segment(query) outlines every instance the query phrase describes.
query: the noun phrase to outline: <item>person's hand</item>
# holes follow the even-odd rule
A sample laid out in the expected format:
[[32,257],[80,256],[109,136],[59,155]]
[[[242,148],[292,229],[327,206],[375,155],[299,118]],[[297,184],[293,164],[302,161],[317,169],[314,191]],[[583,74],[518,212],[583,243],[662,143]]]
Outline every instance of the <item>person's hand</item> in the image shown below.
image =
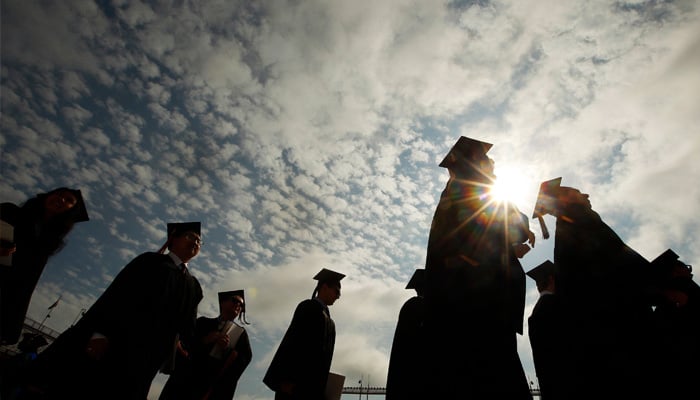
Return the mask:
[[530,248],[527,244],[523,243],[518,243],[513,245],[514,252],[517,258],[521,258],[530,251]]
[[188,352],[183,346],[181,341],[179,339],[176,346],[178,352],[184,357],[187,358],[189,357],[189,353]]
[[528,242],[533,249],[535,246],[535,235],[532,231],[528,231]]
[[211,332],[205,336],[202,340],[205,344],[210,344],[216,342],[220,337],[221,333],[216,331],[212,332]]
[[7,247],[3,246],[0,247],[0,256],[8,256],[12,254],[16,251],[16,245],[13,244],[13,245]]
[[229,343],[230,339],[228,335],[226,334],[221,333],[219,338],[217,340],[217,345],[223,348],[227,347]]
[[98,361],[102,359],[106,354],[109,348],[109,340],[104,337],[99,337],[90,339],[85,349],[87,356],[93,360]]
[[280,385],[280,391],[286,394],[291,395],[293,392],[295,384],[288,382],[282,382]]

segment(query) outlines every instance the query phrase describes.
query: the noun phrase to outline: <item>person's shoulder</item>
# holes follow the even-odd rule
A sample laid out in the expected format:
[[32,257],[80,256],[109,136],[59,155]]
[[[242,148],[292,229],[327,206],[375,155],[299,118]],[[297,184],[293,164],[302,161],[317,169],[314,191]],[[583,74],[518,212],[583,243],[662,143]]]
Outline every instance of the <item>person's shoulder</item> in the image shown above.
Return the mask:
[[7,202],[3,202],[5,203],[0,203],[0,218],[8,222],[13,222],[10,220],[16,218],[19,213],[21,209],[20,207],[13,203]]
[[309,310],[322,309],[323,307],[319,301],[314,299],[305,299],[300,302],[297,306],[297,310],[302,310],[304,311]]
[[214,324],[218,324],[218,318],[214,317],[213,318],[211,317],[201,316],[197,318],[196,323],[197,325],[202,327]]
[[153,261],[158,262],[169,262],[167,261],[173,262],[171,257],[165,254],[156,252],[144,252],[137,256],[136,259]]
[[154,252],[145,252],[135,257],[125,268],[126,269],[140,268],[145,265],[151,266],[150,270],[153,270],[156,266],[165,264],[169,262],[172,263],[172,259],[168,256],[160,253]]

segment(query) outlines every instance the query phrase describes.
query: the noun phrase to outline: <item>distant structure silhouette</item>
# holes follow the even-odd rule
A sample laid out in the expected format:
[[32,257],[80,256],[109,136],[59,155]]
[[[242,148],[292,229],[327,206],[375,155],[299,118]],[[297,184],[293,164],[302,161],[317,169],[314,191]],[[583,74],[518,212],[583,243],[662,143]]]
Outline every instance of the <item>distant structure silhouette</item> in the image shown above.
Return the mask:
[[529,248],[527,241],[534,245],[534,234],[528,230],[528,218],[510,204],[494,201],[489,191],[495,179],[493,161],[486,155],[492,144],[461,136],[440,165],[448,170],[450,177],[442,194],[434,215],[429,237],[426,261],[426,340],[423,345],[427,348],[426,383],[435,398],[494,398],[531,399],[528,384],[517,351],[516,334],[522,334],[525,299],[525,274],[518,260]]

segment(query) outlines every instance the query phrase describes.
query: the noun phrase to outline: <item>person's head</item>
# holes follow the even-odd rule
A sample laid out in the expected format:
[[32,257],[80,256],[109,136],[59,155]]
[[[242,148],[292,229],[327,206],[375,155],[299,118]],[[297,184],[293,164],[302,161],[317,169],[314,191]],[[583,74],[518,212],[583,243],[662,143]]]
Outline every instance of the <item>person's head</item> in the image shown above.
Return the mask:
[[418,296],[423,296],[424,292],[425,282],[425,269],[416,269],[414,273],[408,283],[405,289],[414,289]]
[[451,179],[461,179],[475,183],[483,183],[488,184],[492,183],[495,178],[494,169],[494,161],[486,155],[492,144],[461,136],[444,159],[438,166],[447,168],[450,173]]
[[318,297],[325,305],[329,306],[333,305],[336,300],[340,298],[341,294],[341,284],[340,282],[346,275],[324,268],[313,278],[318,281],[312,297]]
[[57,253],[63,247],[65,238],[72,229],[75,223],[89,220],[84,200],[80,190],[70,189],[65,187],[61,187],[52,190],[46,193],[41,193],[26,202],[22,208],[30,210],[43,225],[38,245],[42,250],[47,252],[51,255]]
[[234,291],[222,292],[218,293],[220,310],[220,316],[222,320],[227,320],[232,321],[237,318],[244,323],[248,324],[248,323],[245,317],[245,309],[244,290],[236,290]]
[[550,292],[555,292],[555,264],[548,260],[547,260],[536,267],[526,273],[526,275],[535,280],[536,285],[539,292],[546,290]]
[[199,254],[202,242],[201,239],[201,224],[198,222],[189,222],[187,223],[172,223],[168,224],[168,240],[161,250],[161,253],[165,247],[180,258],[181,262],[187,262]]
[[693,280],[692,267],[679,259],[679,255],[672,250],[668,249],[650,263],[651,273],[650,277],[662,303],[674,305],[677,307],[684,306],[688,300],[688,294],[692,292],[695,284]]
[[[587,208],[591,208],[591,204],[589,200],[589,195],[581,192],[581,191],[575,188],[562,186],[559,189],[557,197],[558,207],[553,211],[558,213],[558,211],[566,209],[573,205],[578,205],[583,206]],[[553,215],[558,216],[558,214]]]
[[578,189],[571,187],[561,186],[561,176],[541,183],[535,207],[532,218],[538,218],[543,235],[545,239],[549,238],[549,233],[543,219],[544,215],[550,214],[558,218],[574,209],[582,209],[591,210],[591,204],[589,200],[589,195],[583,193]]

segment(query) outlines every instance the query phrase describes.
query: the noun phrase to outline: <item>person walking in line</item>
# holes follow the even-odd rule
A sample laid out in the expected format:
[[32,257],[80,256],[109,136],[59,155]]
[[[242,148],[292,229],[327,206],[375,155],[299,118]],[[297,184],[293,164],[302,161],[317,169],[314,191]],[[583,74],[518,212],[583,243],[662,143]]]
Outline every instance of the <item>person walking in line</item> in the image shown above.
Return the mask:
[[400,310],[391,349],[386,386],[386,400],[420,400],[426,398],[423,378],[423,371],[420,367],[425,365],[425,350],[423,345],[425,341],[424,331],[425,305],[424,299],[425,275],[425,269],[416,269],[405,289],[414,289],[417,294],[405,302]]
[[[35,392],[43,392],[44,399],[97,399],[142,400],[146,398],[152,381],[161,367],[174,354],[177,337],[193,337],[198,304],[203,297],[199,281],[189,273],[189,262],[200,253],[201,227],[199,222],[168,224],[168,239],[160,252],[149,252],[141,254],[124,267],[94,304],[77,323],[62,334],[45,350],[40,354],[31,370],[29,388]],[[170,252],[163,255],[166,248]]]
[[264,383],[275,392],[275,400],[323,400],[333,355],[336,334],[334,322],[330,315],[329,308],[341,297],[341,281],[346,275],[324,268],[313,277],[317,283],[311,298],[300,302],[297,306],[290,324],[263,379]]
[[232,400],[240,377],[252,359],[252,352],[248,334],[244,326],[248,324],[245,315],[245,298],[243,289],[218,293],[220,312],[219,316],[212,318],[202,316],[197,319],[195,336],[188,347],[189,351],[181,357],[161,392],[159,400]]
[[525,274],[535,281],[540,295],[528,320],[528,329],[534,364],[542,400],[564,399],[562,388],[564,381],[561,376],[567,369],[566,364],[567,342],[561,326],[563,315],[563,311],[556,295],[555,266],[551,261],[547,260]]
[[76,223],[89,220],[84,200],[81,191],[64,187],[60,187],[27,200],[21,207],[11,203],[0,203],[0,340],[3,345],[16,344],[19,340],[27,311],[35,288],[50,257],[63,250],[66,238]]
[[490,191],[496,179],[493,160],[486,155],[492,144],[461,136],[440,164],[450,175],[436,208],[429,234],[426,260],[425,319],[426,342],[431,347],[426,356],[425,382],[436,398],[488,398],[531,399],[528,383],[517,350],[517,334],[522,334],[525,302],[525,275],[519,260],[530,248],[526,242],[534,246],[534,235],[529,229],[529,220],[514,205],[495,200]]

